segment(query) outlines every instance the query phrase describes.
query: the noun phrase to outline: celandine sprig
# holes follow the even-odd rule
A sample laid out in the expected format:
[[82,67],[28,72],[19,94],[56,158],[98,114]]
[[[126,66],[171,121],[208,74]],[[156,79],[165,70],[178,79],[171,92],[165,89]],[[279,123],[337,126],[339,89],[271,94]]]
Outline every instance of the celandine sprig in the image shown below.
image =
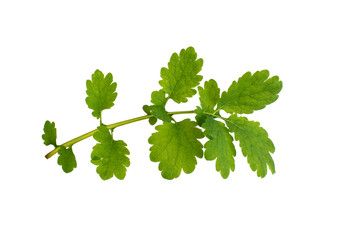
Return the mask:
[[[124,179],[130,163],[128,145],[122,140],[114,140],[112,132],[116,127],[147,119],[151,125],[155,125],[159,119],[163,123],[155,127],[156,132],[151,135],[148,140],[150,146],[150,161],[159,162],[158,167],[164,179],[173,179],[179,177],[181,171],[192,174],[197,163],[197,159],[204,156],[206,160],[216,160],[216,170],[226,179],[235,168],[236,149],[233,141],[238,141],[243,155],[247,160],[252,170],[257,172],[257,176],[266,177],[268,167],[274,175],[275,171],[274,162],[270,153],[274,153],[275,148],[266,131],[258,122],[250,121],[240,114],[250,114],[265,107],[278,99],[278,95],[282,88],[282,83],[277,76],[269,77],[268,70],[258,71],[253,74],[247,72],[236,81],[233,81],[228,90],[221,93],[216,81],[212,79],[204,83],[204,87],[198,86],[203,78],[199,73],[203,65],[203,60],[198,58],[193,46],[186,49],[182,49],[179,54],[173,53],[168,64],[168,68],[163,67],[160,74],[162,79],[158,82],[162,88],[157,91],[153,91],[151,95],[151,105],[144,105],[143,109],[146,115],[108,125],[103,124],[102,117],[102,111],[112,107],[117,96],[116,89],[117,85],[114,81],[111,72],[105,76],[101,71],[96,70],[91,79],[86,81],[87,95],[85,100],[92,113],[99,121],[99,125],[96,129],[60,145],[56,143],[57,131],[54,122],[45,121],[43,138],[45,145],[53,145],[54,149],[44,157],[49,158],[55,154],[59,154],[58,163],[66,173],[73,171],[77,164],[72,148],[74,144],[91,136],[98,142],[93,148],[91,155],[91,162],[97,166],[96,171],[104,181],[114,176],[120,179]],[[198,89],[200,104],[196,109],[188,111],[167,111],[165,107],[170,99],[178,104],[185,103],[197,93],[196,88]],[[179,114],[191,114],[195,114],[195,121],[187,119],[177,122],[172,116]],[[230,117],[221,117],[220,110],[230,113]],[[209,140],[203,145],[199,140],[205,137]]]

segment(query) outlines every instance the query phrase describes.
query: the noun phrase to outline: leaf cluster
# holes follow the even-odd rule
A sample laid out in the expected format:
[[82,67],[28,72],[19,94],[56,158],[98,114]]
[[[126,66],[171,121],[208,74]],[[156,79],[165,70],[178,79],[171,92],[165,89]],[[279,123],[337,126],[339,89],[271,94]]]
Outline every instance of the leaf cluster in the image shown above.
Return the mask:
[[[151,125],[155,125],[155,131],[148,139],[150,146],[150,160],[158,164],[162,177],[166,179],[173,179],[179,177],[182,171],[186,173],[192,173],[195,169],[198,159],[203,157],[209,161],[215,161],[215,168],[223,178],[227,178],[231,171],[235,171],[236,144],[240,147],[243,156],[246,157],[251,169],[256,172],[258,177],[266,177],[268,169],[275,174],[275,165],[271,155],[276,150],[266,131],[258,122],[248,120],[243,114],[249,114],[264,108],[278,99],[278,95],[282,88],[282,83],[277,76],[270,77],[269,71],[265,70],[252,73],[248,72],[234,81],[226,91],[222,92],[213,78],[205,82],[203,86],[198,86],[203,78],[200,74],[203,64],[203,60],[198,58],[194,48],[190,47],[172,55],[167,67],[163,67],[160,72],[161,80],[159,81],[160,89],[152,92],[151,97],[151,104],[142,106],[146,116],[140,117],[126,123],[147,119]],[[105,76],[101,71],[96,70],[91,79],[86,81],[87,93],[86,102],[94,117],[100,120],[99,126],[94,130],[93,137],[98,143],[94,146],[90,157],[93,164],[97,166],[96,171],[104,181],[114,176],[119,179],[124,179],[130,163],[128,156],[130,152],[125,141],[113,139],[114,125],[103,125],[101,112],[112,107],[117,96],[116,90],[117,86],[110,72]],[[56,130],[54,122],[46,121],[44,127],[44,133],[42,137],[45,145],[53,145],[59,154],[58,163],[66,173],[71,172],[77,165],[71,144],[58,146],[56,142]],[[195,110],[187,112],[195,113],[195,121],[187,118],[177,122],[173,116],[183,112],[170,112],[165,109],[169,100],[179,104],[187,102],[192,97],[199,92],[199,105]],[[222,117],[221,110],[229,113],[230,117]]]

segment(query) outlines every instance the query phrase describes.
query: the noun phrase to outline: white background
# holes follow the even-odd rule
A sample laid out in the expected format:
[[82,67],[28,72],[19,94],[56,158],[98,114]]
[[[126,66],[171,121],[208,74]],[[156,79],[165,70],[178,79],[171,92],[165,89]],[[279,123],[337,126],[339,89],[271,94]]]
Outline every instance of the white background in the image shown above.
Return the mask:
[[[1,1],[0,6],[0,102],[1,106],[0,225],[0,239],[331,239],[360,239],[359,154],[359,68],[360,64],[359,9],[355,1],[163,1]],[[113,108],[102,113],[106,124],[143,115],[142,104],[149,104],[151,92],[159,89],[160,69],[166,66],[171,54],[192,45],[204,62],[202,73],[204,81],[214,77],[223,91],[244,72],[268,69],[271,75],[279,75],[284,87],[277,102],[247,117],[259,121],[275,144],[277,150],[273,155],[277,172],[262,179],[256,177],[237,147],[236,168],[225,181],[215,169],[215,163],[200,159],[194,172],[190,175],[182,173],[178,179],[169,181],[161,177],[157,164],[150,161],[148,138],[155,129],[145,121],[118,128],[114,136],[127,142],[130,152],[131,165],[123,182],[116,179],[102,181],[96,173],[96,167],[90,163],[90,153],[95,140],[89,139],[73,146],[79,166],[70,174],[63,173],[55,157],[47,160],[43,156],[52,149],[43,145],[41,137],[44,120],[55,121],[58,132],[58,142],[62,143],[95,128],[98,123],[85,103],[85,82],[96,69],[112,73],[118,85],[118,97]],[[198,103],[197,95],[189,103],[180,105],[170,104],[168,110],[192,110]]]

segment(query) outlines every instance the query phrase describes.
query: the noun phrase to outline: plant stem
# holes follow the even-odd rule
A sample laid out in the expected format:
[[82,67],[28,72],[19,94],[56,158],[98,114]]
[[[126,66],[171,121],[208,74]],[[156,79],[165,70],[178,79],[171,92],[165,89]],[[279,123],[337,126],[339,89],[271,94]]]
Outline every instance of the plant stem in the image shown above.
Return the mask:
[[[134,118],[107,125],[105,126],[109,129],[113,129],[120,126],[128,124],[147,119],[148,119],[154,116],[152,115],[145,115],[143,116]],[[99,130],[95,129],[91,131],[82,135],[60,145],[66,147],[72,146],[72,145],[85,139],[92,136],[92,135]],[[169,112],[167,113],[173,115],[182,114],[191,114],[196,112],[192,110],[190,111],[183,111]],[[49,159],[51,157],[56,154],[59,150],[60,146],[58,146],[46,155],[45,158]]]

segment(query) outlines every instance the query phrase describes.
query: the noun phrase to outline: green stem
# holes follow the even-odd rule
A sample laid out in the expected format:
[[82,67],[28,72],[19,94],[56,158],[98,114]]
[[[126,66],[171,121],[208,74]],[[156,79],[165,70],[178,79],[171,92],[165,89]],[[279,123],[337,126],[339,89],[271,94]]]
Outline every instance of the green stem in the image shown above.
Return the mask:
[[[115,123],[105,126],[109,129],[113,129],[120,126],[128,124],[147,119],[148,119],[154,116],[152,115],[147,115],[139,117],[138,117]],[[95,129],[91,131],[82,135],[60,145],[66,147],[72,146],[72,145],[85,139],[92,136],[92,135],[99,130]],[[167,113],[173,115],[182,114],[191,114],[196,112],[193,110],[191,111],[183,111],[169,112]],[[56,154],[59,150],[60,146],[58,146],[46,155],[45,158],[49,159],[51,157]]]
[[227,121],[227,119],[221,116],[216,114],[218,111],[213,112],[215,113],[202,112],[206,115],[209,115],[214,117],[215,118],[219,118],[225,121]]
[[217,112],[213,113],[203,112],[204,114],[212,116],[215,118],[219,118],[222,119],[225,123],[229,123],[228,122],[232,124],[241,129],[242,129],[244,128],[235,123],[231,121],[227,118],[222,117],[222,116],[214,114]]

